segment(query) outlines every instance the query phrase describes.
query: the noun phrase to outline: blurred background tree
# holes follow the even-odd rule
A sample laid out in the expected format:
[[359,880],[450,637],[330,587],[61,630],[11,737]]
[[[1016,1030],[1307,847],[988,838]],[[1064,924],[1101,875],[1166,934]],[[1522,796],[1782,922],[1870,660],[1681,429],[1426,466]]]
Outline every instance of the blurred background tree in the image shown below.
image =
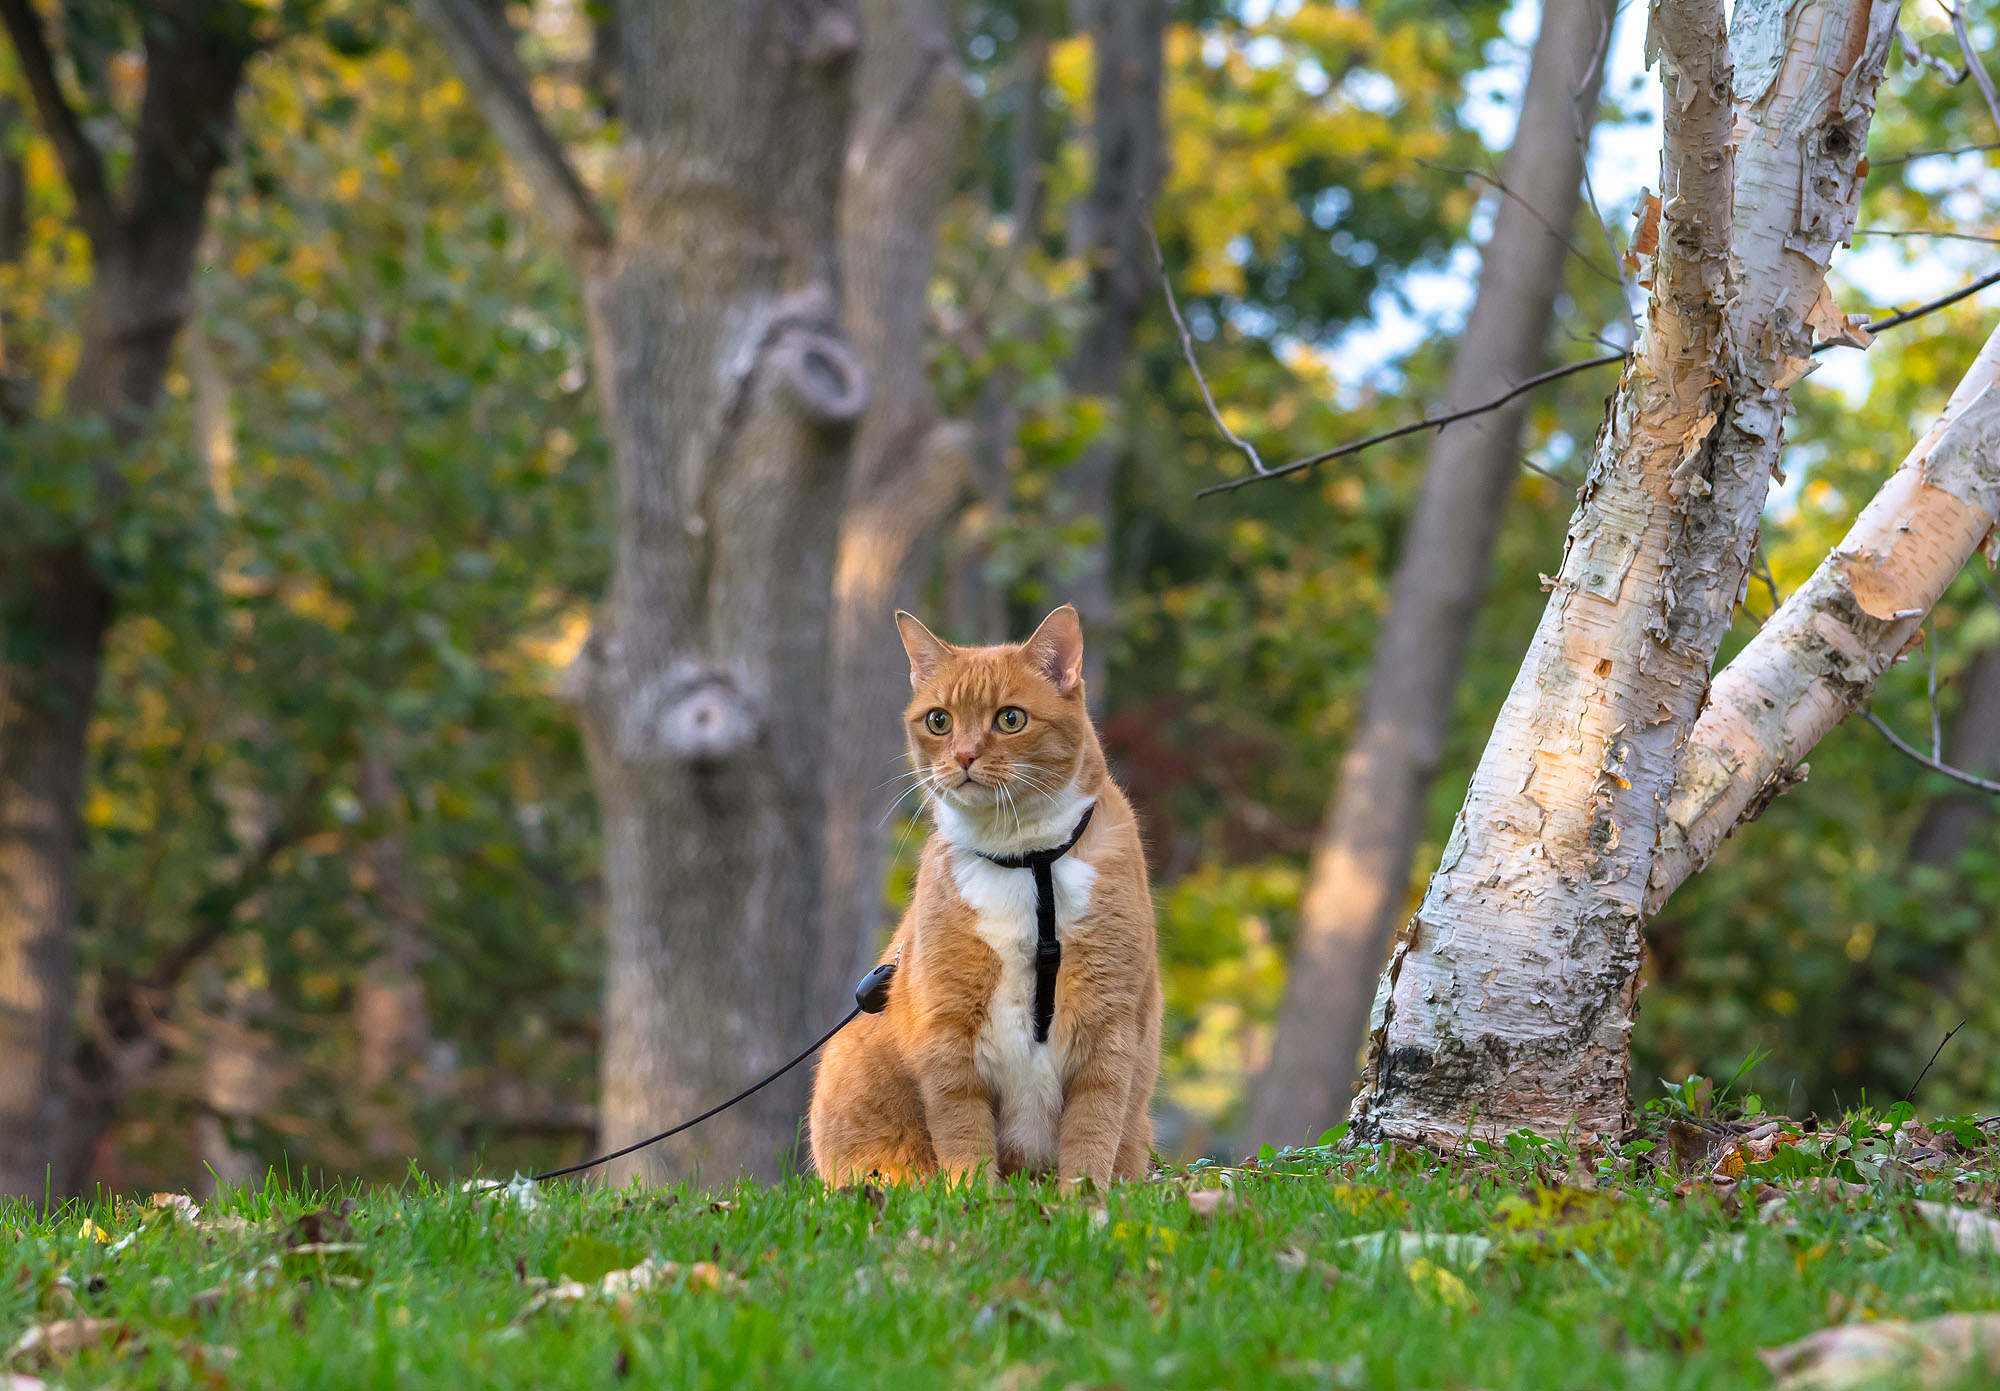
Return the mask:
[[[581,1156],[596,1136],[604,934],[597,804],[562,681],[606,592],[617,516],[580,277],[448,56],[401,5],[265,6],[230,135],[199,230],[180,332],[152,402],[113,449],[66,410],[99,269],[16,48],[8,51],[0,218],[8,547],[51,534],[85,545],[107,588],[101,668],[73,812],[77,989],[59,1060],[80,1182],[173,1186],[255,1175],[265,1165],[394,1179],[407,1168],[506,1171]],[[1147,244],[1103,223],[1105,82],[1147,83],[1096,62],[1104,24],[1158,22],[1158,167],[1116,193],[1149,208],[1204,371],[1231,426],[1277,461],[1414,418],[1439,399],[1498,193],[1465,170],[1498,171],[1538,14],[1533,6],[1172,0],[1158,8],[966,0],[937,10],[934,53],[963,89],[964,127],[942,146],[933,263],[923,281],[915,416],[950,428],[958,479],[891,586],[954,640],[999,640],[1089,583],[1106,596],[1088,629],[1107,744],[1148,828],[1170,995],[1161,1148],[1192,1155],[1245,1140],[1245,1083],[1267,1063],[1314,834],[1355,721],[1429,441],[1417,435],[1283,481],[1194,501],[1247,464],[1215,431],[1167,318]],[[1739,835],[1651,926],[1637,1075],[1725,1072],[1767,1050],[1751,1081],[1775,1110],[1903,1091],[1947,1027],[1970,1017],[1917,1098],[1928,1107],[1981,1105],[2000,1091],[1996,810],[1853,726],[1814,752],[1811,780]],[[1954,384],[1995,315],[1984,296],[1898,331],[1807,384],[1763,540],[1777,590],[1797,585]],[[1608,380],[1583,376],[1538,391],[1412,868],[1419,890],[1537,616]],[[2000,139],[1970,86],[1898,57],[1884,86],[1863,227],[1995,236],[1994,152],[1890,161]],[[561,0],[486,5],[516,36],[522,80],[583,177],[604,188],[624,134],[612,9]],[[150,56],[116,4],[11,2],[50,36],[57,74],[121,189]],[[2000,607],[1983,572],[1963,575],[1932,625],[1948,757],[1991,769]],[[844,783],[849,815],[887,824],[860,841],[841,933],[851,960],[905,899],[920,823],[890,805],[898,690],[865,733],[882,770]],[[1992,264],[1983,242],[1864,236],[1846,263],[1845,309],[1895,308],[1963,282]],[[1549,357],[1591,357],[1623,312],[1617,291],[1571,257]],[[1628,14],[1614,40],[1603,122],[1648,147]],[[1921,745],[1931,728],[1927,651],[1885,681],[1875,711]],[[1111,311],[1127,317],[1122,365],[1081,370]],[[1912,42],[1957,66],[1948,23],[1907,14]],[[1641,171],[1601,207],[1621,253]],[[1601,261],[1606,234],[1585,206],[1569,239]],[[1771,606],[1759,580],[1738,623],[1744,638]],[[1972,6],[1972,34],[1992,47],[1994,7]],[[116,458],[108,493],[79,461]]]

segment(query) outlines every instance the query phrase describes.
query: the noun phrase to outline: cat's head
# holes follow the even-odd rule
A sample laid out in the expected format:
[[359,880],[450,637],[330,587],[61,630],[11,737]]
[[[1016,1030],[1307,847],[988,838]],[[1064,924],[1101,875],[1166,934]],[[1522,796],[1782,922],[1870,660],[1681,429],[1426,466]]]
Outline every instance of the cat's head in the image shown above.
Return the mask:
[[977,818],[1004,816],[1016,827],[1074,816],[1076,802],[1102,761],[1086,708],[1082,674],[1082,633],[1076,609],[1066,604],[1049,615],[1024,643],[988,647],[957,647],[940,640],[911,614],[895,615],[909,659],[913,694],[905,716],[912,759],[936,799],[952,811]]

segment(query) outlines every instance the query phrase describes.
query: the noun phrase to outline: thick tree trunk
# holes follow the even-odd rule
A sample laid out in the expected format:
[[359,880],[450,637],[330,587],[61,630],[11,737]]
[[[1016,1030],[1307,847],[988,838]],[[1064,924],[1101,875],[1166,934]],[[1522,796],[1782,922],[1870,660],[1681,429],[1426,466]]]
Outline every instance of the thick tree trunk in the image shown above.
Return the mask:
[[[604,830],[608,949],[602,1082],[603,1141],[620,1146],[729,1095],[791,1056],[816,1026],[828,1002],[814,998],[826,765],[837,730],[829,712],[828,639],[833,564],[850,437],[867,398],[862,366],[840,333],[836,214],[859,24],[849,5],[788,0],[730,4],[631,2],[620,10],[625,194],[615,244],[591,259],[587,304],[619,491],[619,526],[610,595],[573,673]],[[780,1172],[803,1108],[803,1075],[770,1088],[674,1144],[615,1165],[609,1177]]]
[[[1105,398],[1113,421],[1127,380],[1134,328],[1156,290],[1145,222],[1163,173],[1162,96],[1166,0],[1086,0],[1087,22],[1095,62],[1094,107],[1091,125],[1093,184],[1071,209],[1070,247],[1085,265],[1090,285],[1091,319],[1069,370],[1070,385],[1077,393]],[[1084,678],[1092,715],[1102,716],[1107,695],[1106,669],[1116,624],[1113,596],[1113,494],[1118,463],[1123,451],[1123,432],[1115,423],[1067,472],[1064,485],[1073,515],[1097,521],[1097,539],[1082,551],[1073,574],[1055,576],[1060,598],[1076,606],[1087,634]]]
[[1716,678],[1710,700],[1693,728],[1666,811],[1645,905],[1649,914],[1705,863],[1730,831],[1807,775],[1804,757],[1818,740],[1867,700],[1876,680],[1915,637],[1925,616],[1974,551],[1991,536],[2000,508],[2000,330],[1994,332],[1932,427],[1862,512],[1839,546]]
[[0,661],[0,1057],[8,1061],[0,1070],[0,1192],[26,1196],[69,1193],[77,1186],[65,1160],[69,1048],[73,1027],[76,866],[86,733],[93,702],[101,642],[111,614],[109,598],[83,555],[68,549],[6,558],[4,628],[8,650],[25,654]]
[[[114,612],[109,588],[81,543],[31,547],[0,542],[0,622],[6,656],[0,659],[0,1054],[9,1060],[0,1088],[0,1192],[78,1192],[116,1098],[111,1079],[71,1065],[77,858],[86,738],[102,641]],[[91,240],[95,268],[79,356],[65,402],[72,417],[105,419],[120,444],[134,438],[157,399],[175,338],[188,312],[190,274],[209,185],[226,156],[235,96],[250,46],[246,11],[192,0],[162,6],[147,27],[146,84],[123,207],[112,196],[98,155],[64,101],[35,11],[22,0],[10,0],[0,8]],[[107,493],[118,486],[114,461],[105,459],[97,483]]]
[[[1412,856],[1422,832],[1427,794],[1442,753],[1459,675],[1507,501],[1519,472],[1519,441],[1529,403],[1525,397],[1497,411],[1448,427],[1433,438],[1418,502],[1403,540],[1389,611],[1376,647],[1367,700],[1341,766],[1337,789],[1317,846],[1270,1065],[1257,1083],[1248,1134],[1256,1140],[1305,1141],[1342,1117],[1350,1097],[1377,973],[1406,904]],[[1540,367],[1554,302],[1562,289],[1568,246],[1561,234],[1576,223],[1583,169],[1614,12],[1611,0],[1552,0],[1546,5],[1474,304],[1454,358],[1446,405],[1455,410],[1495,397]]]
[[1781,446],[1788,385],[1806,371],[1828,256],[1852,227],[1874,94],[1897,18],[1890,0],[1739,0],[1728,37],[1719,0],[1654,5],[1650,41],[1666,86],[1662,205],[1649,275],[1653,290],[1640,341],[1597,442],[1550,603],[1501,713],[1421,907],[1403,932],[1379,985],[1363,1091],[1354,1110],[1355,1135],[1452,1147],[1471,1129],[1620,1134],[1631,1120],[1628,1036],[1637,1002],[1642,913],[1683,745],[1707,696],[1709,672],[1742,591],[1760,512]]
[[834,1010],[872,960],[882,935],[889,806],[905,786],[893,776],[904,746],[901,713],[908,697],[907,666],[891,613],[918,607],[917,591],[936,553],[938,530],[969,484],[969,434],[961,424],[939,420],[923,356],[936,220],[956,175],[968,104],[944,6],[937,0],[860,0],[864,45],[856,76],[856,106],[842,192],[840,233],[845,325],[868,376],[870,401],[854,437],[839,535],[833,593],[830,727],[840,733],[828,746],[822,932],[824,972],[813,999],[822,1012]]

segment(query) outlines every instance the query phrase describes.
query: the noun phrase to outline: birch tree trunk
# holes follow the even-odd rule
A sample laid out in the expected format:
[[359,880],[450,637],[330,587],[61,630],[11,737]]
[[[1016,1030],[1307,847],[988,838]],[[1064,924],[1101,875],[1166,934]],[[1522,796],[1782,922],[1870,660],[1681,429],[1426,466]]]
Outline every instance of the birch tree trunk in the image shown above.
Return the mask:
[[833,1009],[872,962],[883,923],[888,824],[883,814],[903,786],[888,787],[904,746],[901,713],[908,697],[906,658],[890,616],[899,607],[914,610],[945,519],[969,486],[970,437],[964,425],[939,418],[925,363],[926,321],[937,218],[958,170],[968,105],[945,11],[939,0],[860,0],[864,42],[856,76],[856,106],[841,198],[841,253],[846,326],[869,380],[869,402],[853,440],[833,581],[831,727],[841,732],[829,747],[822,929],[825,968],[814,998]]
[[[110,587],[83,540],[17,539],[48,528],[9,526],[0,547],[0,823],[0,1059],[0,1192],[35,1196],[79,1192],[114,1094],[91,1068],[92,1054],[73,1059],[77,855],[86,742],[103,640],[115,613]],[[0,0],[0,11],[93,253],[81,351],[65,396],[71,419],[103,419],[115,449],[135,438],[157,401],[175,339],[188,313],[190,277],[210,183],[227,156],[235,97],[252,46],[250,13],[239,5],[185,0],[157,6],[146,27],[145,87],[125,188],[111,188],[102,157],[67,100],[37,12],[29,0]],[[115,455],[99,460],[97,483],[106,500],[118,485]]]
[[1450,1147],[1471,1129],[1620,1134],[1631,1121],[1628,1036],[1637,1002],[1642,916],[1684,744],[1707,697],[1709,672],[1743,587],[1762,503],[1781,447],[1788,386],[1805,372],[1829,254],[1849,233],[1861,186],[1867,130],[1897,14],[1889,0],[1739,0],[1727,35],[1720,0],[1653,6],[1649,42],[1666,90],[1661,207],[1643,283],[1652,288],[1640,340],[1597,440],[1550,602],[1498,720],[1421,906],[1401,935],[1379,985],[1354,1135]]
[[1708,860],[1727,833],[1808,775],[1805,753],[1868,698],[1877,679],[1912,642],[1926,615],[1975,550],[1990,541],[2000,508],[2000,330],[1995,330],[1937,420],[1868,505],[1840,544],[1716,678],[1710,700],[1693,729],[1665,813],[1661,848],[1653,863],[1645,905],[1649,914]]
[[[602,1142],[617,1148],[736,1092],[797,1052],[830,1004],[813,991],[822,974],[818,911],[829,757],[838,739],[828,683],[832,578],[851,439],[868,397],[863,365],[841,331],[838,207],[860,26],[853,0],[624,0],[617,12],[622,203],[611,228],[535,112],[505,39],[474,0],[422,0],[421,7],[582,273],[604,420],[617,477],[618,524],[610,592],[571,672],[604,833],[607,953],[601,1093]],[[795,1144],[806,1079],[797,1073],[674,1142],[608,1166],[608,1179],[779,1174]]]
[[[1357,1070],[1374,980],[1406,904],[1412,856],[1422,832],[1427,794],[1443,750],[1460,673],[1509,494],[1519,473],[1519,442],[1529,403],[1525,396],[1501,409],[1441,430],[1430,446],[1421,492],[1403,540],[1388,615],[1377,643],[1367,699],[1340,768],[1337,788],[1315,851],[1270,1064],[1256,1084],[1248,1134],[1259,1140],[1306,1141],[1343,1117]],[[1500,395],[1540,367],[1554,303],[1562,289],[1568,246],[1562,234],[1576,223],[1583,170],[1614,13],[1611,0],[1551,0],[1546,4],[1474,303],[1454,358],[1445,404],[1454,411]]]
[[[1114,423],[1128,373],[1134,329],[1156,290],[1144,223],[1163,174],[1161,115],[1166,0],[1087,0],[1079,6],[1086,20],[1095,62],[1092,187],[1071,209],[1070,247],[1085,265],[1090,284],[1091,320],[1068,372],[1073,391],[1107,399]],[[1122,431],[1115,425],[1069,469],[1064,482],[1073,514],[1098,521],[1096,542],[1084,549],[1074,574],[1057,577],[1061,595],[1079,610],[1087,634],[1084,677],[1092,716],[1100,718],[1105,708],[1107,662],[1117,624],[1113,599],[1112,493],[1123,446]]]

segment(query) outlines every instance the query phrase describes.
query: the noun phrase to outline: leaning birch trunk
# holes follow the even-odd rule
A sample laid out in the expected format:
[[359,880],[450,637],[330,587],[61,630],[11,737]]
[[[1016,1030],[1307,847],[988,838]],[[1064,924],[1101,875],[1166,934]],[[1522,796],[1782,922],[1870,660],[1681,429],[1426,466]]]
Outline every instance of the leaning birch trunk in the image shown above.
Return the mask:
[[1470,1129],[1619,1134],[1631,1120],[1628,1038],[1638,995],[1642,910],[1682,747],[1705,700],[1710,670],[1742,590],[1762,505],[1782,443],[1788,386],[1804,372],[1828,257],[1852,227],[1873,100],[1897,17],[1889,0],[1740,0],[1727,36],[1720,0],[1654,4],[1649,40],[1666,88],[1661,207],[1648,282],[1652,291],[1639,343],[1600,431],[1550,602],[1479,764],[1436,875],[1395,949],[1378,990],[1363,1090],[1353,1111],[1355,1136],[1451,1147]]
[[1661,849],[1653,864],[1645,911],[1654,912],[1680,884],[1706,864],[1726,834],[1806,776],[1805,756],[1824,735],[1867,701],[1878,678],[1908,646],[1928,613],[1977,548],[1990,541],[2000,509],[2000,330],[1995,331],[1935,422],[1863,511],[1841,543],[1715,679],[1710,701],[1693,730],[1667,810]]
[[[1374,980],[1402,914],[1431,779],[1441,758],[1459,676],[1509,493],[1519,475],[1518,446],[1529,403],[1525,397],[1500,410],[1441,430],[1431,444],[1420,495],[1402,548],[1390,608],[1375,649],[1367,701],[1341,764],[1337,788],[1315,853],[1270,1064],[1257,1083],[1249,1135],[1259,1140],[1304,1141],[1340,1119],[1346,1110],[1366,1028]],[[1611,0],[1552,0],[1546,4],[1490,238],[1484,250],[1478,293],[1454,357],[1445,405],[1456,410],[1499,395],[1540,366],[1554,302],[1562,288],[1568,245],[1561,233],[1576,223],[1585,158],[1613,16]]]
[[833,594],[830,726],[840,732],[826,758],[827,810],[821,925],[824,969],[815,997],[831,1010],[867,966],[882,936],[889,807],[903,787],[893,776],[905,745],[900,715],[908,694],[906,659],[890,616],[897,608],[918,609],[917,588],[935,554],[936,532],[969,484],[969,441],[965,427],[939,418],[925,360],[925,329],[937,218],[957,173],[968,102],[941,0],[862,0],[863,50],[857,69],[855,115],[841,200],[841,254],[846,326],[870,380],[870,402],[855,435],[840,526]]

